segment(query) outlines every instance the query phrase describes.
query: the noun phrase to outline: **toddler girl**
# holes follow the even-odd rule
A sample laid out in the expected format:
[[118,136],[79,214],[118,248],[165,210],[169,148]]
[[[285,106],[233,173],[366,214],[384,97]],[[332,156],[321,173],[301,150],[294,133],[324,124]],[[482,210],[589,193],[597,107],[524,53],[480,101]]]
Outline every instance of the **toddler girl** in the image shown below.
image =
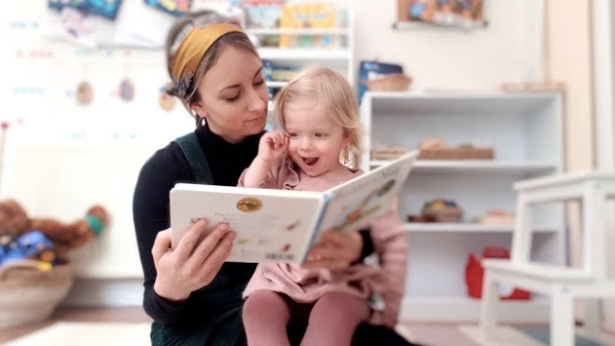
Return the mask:
[[[291,319],[303,319],[308,325],[301,345],[350,345],[354,330],[362,321],[394,327],[403,291],[406,271],[406,245],[397,211],[393,208],[370,225],[370,232],[375,251],[379,256],[379,269],[359,262],[343,271],[335,272],[323,269],[305,269],[298,265],[269,263],[259,264],[244,293],[246,300],[243,310],[243,318],[249,346],[289,345],[286,328]],[[327,68],[307,68],[298,74],[275,98],[279,121],[284,131],[270,131],[262,136],[257,156],[241,176],[239,186],[296,190],[323,191],[362,174],[357,168],[361,158],[361,126],[357,112],[357,102],[354,92],[343,76]],[[383,298],[386,307],[373,312],[367,300],[376,295]]]

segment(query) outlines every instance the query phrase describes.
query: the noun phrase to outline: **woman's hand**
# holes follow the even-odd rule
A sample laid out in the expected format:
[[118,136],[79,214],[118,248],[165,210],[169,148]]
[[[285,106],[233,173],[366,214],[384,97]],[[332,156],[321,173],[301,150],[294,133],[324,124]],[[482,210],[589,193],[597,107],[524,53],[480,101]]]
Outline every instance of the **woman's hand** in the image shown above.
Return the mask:
[[152,254],[157,272],[157,276],[154,286],[155,292],[160,296],[173,301],[186,300],[192,292],[205,286],[212,282],[231,251],[233,241],[235,237],[235,233],[229,230],[227,225],[219,225],[203,238],[207,223],[205,220],[200,220],[189,229],[179,242],[175,249],[171,249],[171,230],[169,229],[159,232],[152,249]]
[[363,247],[363,240],[359,232],[343,232],[327,231],[322,234],[319,242],[311,249],[306,261],[301,267],[311,269],[322,268],[334,271],[340,271],[346,269],[354,262],[360,259],[361,254]]

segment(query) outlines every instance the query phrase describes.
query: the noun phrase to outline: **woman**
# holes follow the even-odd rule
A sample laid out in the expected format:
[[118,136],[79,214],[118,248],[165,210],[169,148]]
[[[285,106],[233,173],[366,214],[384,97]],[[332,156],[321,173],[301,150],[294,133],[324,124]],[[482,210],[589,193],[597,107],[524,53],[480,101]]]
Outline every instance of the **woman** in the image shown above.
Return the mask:
[[[230,251],[235,234],[225,226],[219,226],[205,238],[201,237],[206,225],[205,220],[195,224],[182,238],[175,249],[170,249],[171,237],[169,226],[169,192],[176,182],[195,182],[231,186],[236,186],[240,175],[256,156],[260,137],[264,133],[267,111],[268,96],[260,59],[253,45],[240,28],[213,12],[200,12],[181,18],[170,30],[166,46],[168,69],[172,82],[169,93],[180,98],[196,120],[196,131],[180,138],[158,151],[145,164],[140,173],[134,193],[133,213],[141,261],[144,273],[144,309],[154,320],[151,333],[152,345],[246,345],[245,336],[241,321],[242,293],[255,268],[255,264],[224,262]],[[311,252],[305,268],[343,269],[372,253],[373,245],[366,231],[349,235],[328,234]],[[409,345],[389,328],[361,324],[354,334],[353,345]],[[289,327],[289,334],[300,339],[303,329],[299,324]]]

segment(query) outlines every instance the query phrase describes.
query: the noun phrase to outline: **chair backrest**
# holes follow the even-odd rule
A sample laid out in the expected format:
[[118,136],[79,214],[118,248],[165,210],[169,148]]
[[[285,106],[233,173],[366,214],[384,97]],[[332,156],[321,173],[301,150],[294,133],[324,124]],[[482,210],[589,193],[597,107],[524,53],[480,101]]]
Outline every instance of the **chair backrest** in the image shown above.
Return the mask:
[[528,262],[532,236],[529,230],[533,228],[530,207],[537,204],[577,200],[581,202],[582,214],[582,232],[582,270],[599,278],[615,277],[615,268],[610,268],[608,264],[615,267],[615,255],[611,254],[612,250],[615,245],[615,211],[613,199],[615,199],[615,172],[589,172],[585,173],[564,174],[522,182],[514,185],[518,193],[517,214],[517,222],[515,226],[511,256],[511,260],[515,262]]

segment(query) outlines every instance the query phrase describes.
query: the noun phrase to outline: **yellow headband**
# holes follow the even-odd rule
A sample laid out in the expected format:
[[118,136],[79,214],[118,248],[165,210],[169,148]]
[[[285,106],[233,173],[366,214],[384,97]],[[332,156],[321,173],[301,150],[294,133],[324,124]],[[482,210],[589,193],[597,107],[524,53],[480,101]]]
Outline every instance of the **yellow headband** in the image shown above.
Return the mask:
[[171,72],[174,79],[179,82],[182,77],[193,74],[196,72],[201,60],[207,51],[219,38],[228,33],[233,32],[243,32],[239,26],[229,23],[217,23],[202,27],[195,27],[189,32],[183,40],[171,61]]

